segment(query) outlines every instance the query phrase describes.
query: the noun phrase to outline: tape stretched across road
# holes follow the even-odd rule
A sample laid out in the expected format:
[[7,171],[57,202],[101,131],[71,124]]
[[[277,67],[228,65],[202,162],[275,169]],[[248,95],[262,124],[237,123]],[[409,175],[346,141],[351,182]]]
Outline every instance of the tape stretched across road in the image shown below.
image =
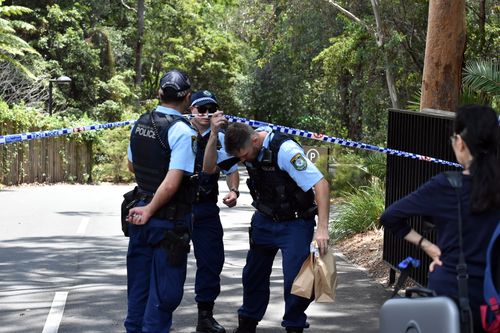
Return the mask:
[[[344,146],[372,151],[409,158],[461,168],[460,164],[444,160],[413,153],[406,152],[389,148],[386,148],[364,143],[330,136],[326,135],[274,124],[228,115],[224,116],[231,122],[245,123],[253,127],[268,126],[275,130],[285,133],[311,139],[340,145]],[[0,145],[36,139],[76,133],[87,131],[105,129],[130,125],[134,124],[135,120],[84,126],[81,127],[25,133],[0,136]]]
[[19,134],[14,134],[10,135],[0,136],[0,145],[24,141],[37,139],[57,136],[82,132],[87,131],[105,129],[117,127],[130,125],[135,123],[135,120],[129,120],[131,121],[126,121],[110,123],[93,125],[89,125],[80,127],[59,129],[57,130],[50,130],[34,132],[30,132]]

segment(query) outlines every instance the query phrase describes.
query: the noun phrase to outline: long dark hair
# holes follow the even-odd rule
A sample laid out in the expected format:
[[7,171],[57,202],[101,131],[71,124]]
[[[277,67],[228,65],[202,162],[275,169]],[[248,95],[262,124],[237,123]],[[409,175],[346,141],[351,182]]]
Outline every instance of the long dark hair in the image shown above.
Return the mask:
[[500,209],[500,130],[499,121],[494,110],[488,106],[472,105],[466,105],[461,107],[457,110],[454,125],[454,132],[462,137],[468,147],[473,159],[470,169],[472,177],[471,212],[478,213],[491,209]]

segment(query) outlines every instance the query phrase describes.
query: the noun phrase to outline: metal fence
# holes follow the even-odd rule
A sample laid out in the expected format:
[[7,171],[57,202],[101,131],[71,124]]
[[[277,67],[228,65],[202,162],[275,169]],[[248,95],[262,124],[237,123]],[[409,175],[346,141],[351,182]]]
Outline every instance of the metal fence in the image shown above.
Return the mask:
[[[388,118],[388,147],[451,161],[455,161],[455,157],[448,138],[452,134],[453,112],[429,110],[420,112],[390,109]],[[451,170],[455,168],[449,166],[390,155],[387,156],[386,207],[415,190],[433,176],[445,170]],[[408,242],[396,238],[387,231],[384,232],[383,259],[391,266],[390,273],[390,283],[394,282],[396,268],[399,262],[409,256],[421,259],[421,267],[411,272],[409,277],[422,286],[427,284],[428,268],[430,261],[423,251]],[[431,241],[435,241],[434,231],[428,229],[425,217],[410,218],[410,223],[415,230],[426,235]]]

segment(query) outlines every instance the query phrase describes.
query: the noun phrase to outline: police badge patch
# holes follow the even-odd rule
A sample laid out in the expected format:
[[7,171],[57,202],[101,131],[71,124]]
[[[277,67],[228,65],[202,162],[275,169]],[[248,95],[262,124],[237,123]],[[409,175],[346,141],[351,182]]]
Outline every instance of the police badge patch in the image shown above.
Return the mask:
[[307,167],[307,162],[305,158],[301,153],[297,153],[290,161],[296,170],[301,171],[305,170]]
[[191,143],[192,150],[194,153],[195,155],[197,152],[197,136],[192,135],[194,136],[190,137],[192,138],[192,145]]

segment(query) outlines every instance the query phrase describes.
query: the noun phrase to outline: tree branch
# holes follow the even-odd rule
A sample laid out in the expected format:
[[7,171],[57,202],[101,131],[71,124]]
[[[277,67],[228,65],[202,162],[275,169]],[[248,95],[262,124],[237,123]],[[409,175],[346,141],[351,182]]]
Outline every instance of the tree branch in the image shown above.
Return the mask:
[[125,0],[121,0],[121,4],[126,8],[129,10],[132,10],[136,12],[138,11],[136,9],[129,6],[125,3]]
[[342,7],[333,1],[331,0],[327,0],[328,2],[344,14],[353,20],[361,24],[367,30],[372,33],[374,33],[373,29],[372,29],[364,22],[352,13]]

